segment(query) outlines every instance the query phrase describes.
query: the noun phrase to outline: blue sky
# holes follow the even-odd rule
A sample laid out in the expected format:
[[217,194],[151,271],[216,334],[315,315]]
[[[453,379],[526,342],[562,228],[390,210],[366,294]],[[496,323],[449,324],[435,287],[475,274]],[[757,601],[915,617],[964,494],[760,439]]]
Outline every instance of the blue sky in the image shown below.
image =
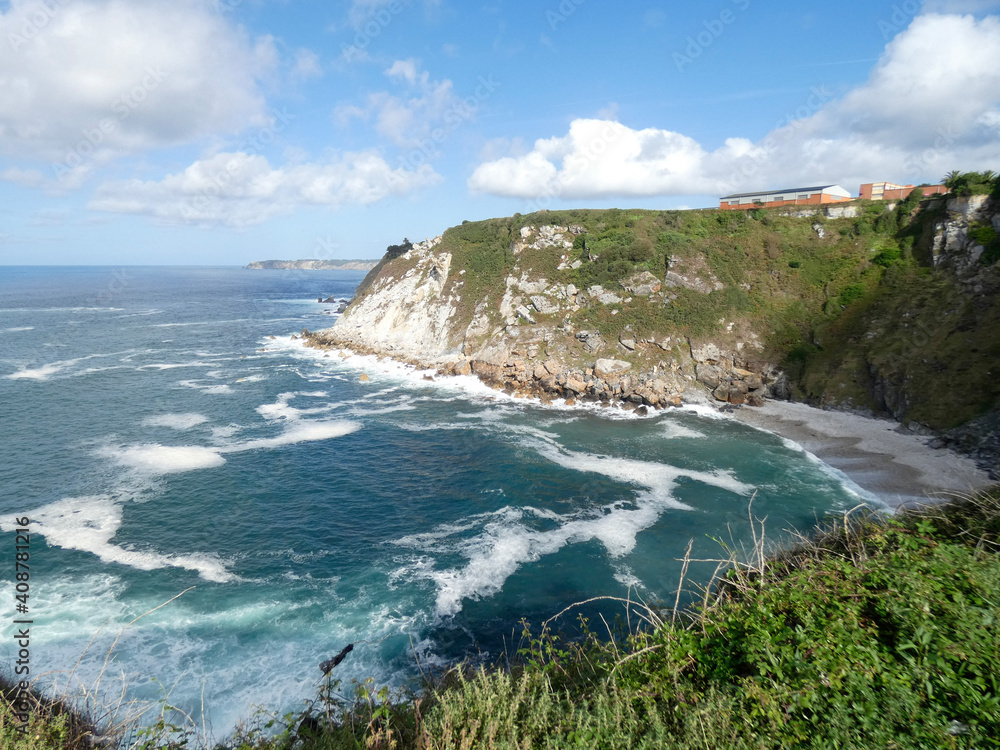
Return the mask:
[[723,193],[837,182],[853,193],[866,181],[937,182],[949,169],[1000,169],[1000,4],[984,0],[853,0],[824,4],[755,0],[680,2],[381,0],[14,0],[0,3],[0,264],[243,264],[260,258],[378,258],[388,244],[431,237],[460,222],[545,208],[606,207],[680,208],[714,206]]

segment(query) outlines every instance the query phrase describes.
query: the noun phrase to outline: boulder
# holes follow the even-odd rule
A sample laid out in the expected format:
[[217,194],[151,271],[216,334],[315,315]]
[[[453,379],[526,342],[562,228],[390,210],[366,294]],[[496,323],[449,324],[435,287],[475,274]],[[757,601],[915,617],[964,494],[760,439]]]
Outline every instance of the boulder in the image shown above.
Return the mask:
[[633,338],[625,337],[623,333],[619,338],[619,343],[626,349],[630,351],[634,351],[636,347],[636,342]]
[[560,308],[548,298],[542,295],[535,295],[530,297],[530,300],[533,306],[538,313],[545,315],[558,313]]
[[697,364],[695,367],[695,374],[698,381],[711,388],[717,388],[721,383],[721,374],[719,368],[713,365],[705,364]]
[[639,296],[649,296],[661,290],[661,283],[657,277],[648,271],[642,271],[636,273],[625,279],[622,279],[619,283],[626,292]]
[[586,392],[586,383],[574,377],[568,377],[564,387],[566,390],[578,395]]
[[516,308],[516,314],[521,318],[533,325],[535,322],[528,308],[523,305],[521,305]]
[[471,369],[474,374],[485,381],[490,382],[500,382],[503,378],[503,366],[479,360],[473,360],[470,364]]
[[714,390],[712,395],[717,401],[728,402],[730,398],[730,389],[728,384],[721,384]]
[[614,359],[599,359],[595,362],[594,369],[594,375],[601,379],[605,379],[619,375],[627,371],[632,367],[631,363],[625,361]]
[[588,288],[587,293],[590,298],[595,301],[605,305],[621,303],[623,299],[614,293],[606,290],[601,285],[594,285]]
[[604,348],[605,342],[598,331],[580,331],[575,334],[575,338],[580,341],[588,352],[595,352]]
[[722,362],[726,357],[717,345],[711,342],[701,345],[697,345],[691,342],[691,355],[694,360],[699,363],[707,363],[716,364]]

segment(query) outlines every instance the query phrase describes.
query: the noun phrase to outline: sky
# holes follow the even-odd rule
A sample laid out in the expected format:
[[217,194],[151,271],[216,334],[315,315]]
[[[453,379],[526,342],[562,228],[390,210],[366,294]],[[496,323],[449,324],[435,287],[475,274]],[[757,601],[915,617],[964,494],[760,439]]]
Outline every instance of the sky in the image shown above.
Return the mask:
[[938,183],[949,170],[1000,169],[1000,3],[983,0],[845,0],[835,3],[747,0],[648,2],[594,0],[70,0],[0,0],[0,265],[243,265],[255,259],[378,258],[389,244],[432,237],[461,222],[547,209],[610,207],[668,209],[712,207],[724,194],[837,183],[856,195],[862,182]]

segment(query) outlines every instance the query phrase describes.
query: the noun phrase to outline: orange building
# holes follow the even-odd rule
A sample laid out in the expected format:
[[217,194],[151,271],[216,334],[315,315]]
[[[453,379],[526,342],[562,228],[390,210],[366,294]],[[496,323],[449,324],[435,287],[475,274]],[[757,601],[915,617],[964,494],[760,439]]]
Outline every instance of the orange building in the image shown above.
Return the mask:
[[[860,186],[860,198],[871,200],[901,200],[905,198],[915,189],[915,185],[899,185],[887,182],[867,183]],[[921,187],[924,196],[943,194],[948,193],[949,189],[943,185]]]
[[848,201],[852,199],[851,193],[838,185],[824,185],[818,186],[729,195],[721,198],[719,208],[723,210],[732,210],[751,209],[761,207],[767,208],[784,206],[805,205],[815,205]]

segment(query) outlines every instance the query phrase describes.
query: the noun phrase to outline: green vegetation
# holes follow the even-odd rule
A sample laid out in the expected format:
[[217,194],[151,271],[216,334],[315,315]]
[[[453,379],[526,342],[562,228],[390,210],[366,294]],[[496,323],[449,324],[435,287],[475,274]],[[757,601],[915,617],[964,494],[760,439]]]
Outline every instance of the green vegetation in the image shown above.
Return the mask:
[[[21,692],[16,683],[0,675],[0,748],[7,750],[88,750],[94,746],[90,741],[95,731],[92,722],[71,709],[63,703],[47,699],[32,690]],[[23,723],[25,710],[28,716],[28,723]]]
[[943,184],[951,190],[954,194],[963,196],[983,194],[1000,198],[1000,176],[991,170],[963,172],[954,169],[946,175]]
[[[342,748],[772,748],[1000,748],[1000,487],[976,496],[887,516],[868,510],[845,514],[792,548],[765,556],[763,542],[740,560],[723,546],[729,567],[686,611],[624,602],[634,627],[600,625],[600,638],[581,617],[584,636],[563,639],[546,624],[533,634],[526,624],[521,646],[512,668],[454,668],[413,696],[395,696],[367,681],[345,697],[334,680],[304,710],[270,722],[218,746],[232,750],[330,750]],[[33,750],[73,748],[45,721]],[[153,732],[143,735],[136,748],[180,748],[185,738],[169,740]],[[0,736],[13,748],[9,713],[0,713]]]

